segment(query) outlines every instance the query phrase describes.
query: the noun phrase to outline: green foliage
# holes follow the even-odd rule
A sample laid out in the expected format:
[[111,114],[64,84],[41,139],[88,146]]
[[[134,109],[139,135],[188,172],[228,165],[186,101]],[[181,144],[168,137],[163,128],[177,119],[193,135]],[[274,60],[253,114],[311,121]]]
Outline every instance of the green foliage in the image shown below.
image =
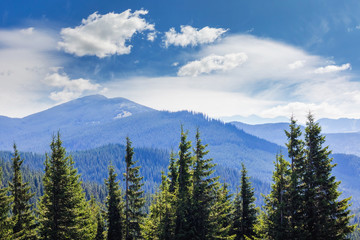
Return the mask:
[[2,178],[3,174],[1,166],[0,167],[0,239],[9,240],[13,238],[11,238],[12,232],[12,224],[13,226],[10,216],[9,218],[10,208],[10,204],[12,200],[12,199],[8,194],[8,188],[4,188],[2,182]]
[[141,228],[140,226],[144,218],[143,209],[145,202],[144,196],[144,191],[141,189],[143,185],[142,181],[143,177],[140,177],[139,172],[140,166],[133,166],[137,163],[133,161],[134,150],[131,146],[131,141],[127,136],[126,141],[126,154],[125,158],[126,168],[126,173],[124,174],[126,186],[125,199],[125,239],[130,240],[141,239]]
[[291,168],[289,163],[285,161],[282,155],[277,156],[273,178],[274,183],[270,194],[266,199],[266,220],[264,225],[269,239],[348,239],[350,233],[354,230],[354,226],[350,224],[349,197],[339,201],[340,192],[337,189],[339,185],[332,173],[334,166],[327,147],[322,146],[325,142],[325,137],[321,135],[321,128],[314,120],[313,116],[309,113],[305,131],[305,141],[300,140],[301,133],[300,129],[295,120],[291,117],[290,132],[286,132],[288,139],[288,150],[291,161]]
[[220,185],[220,183],[216,181],[215,186],[215,198],[211,208],[210,215],[210,220],[211,226],[210,230],[207,235],[209,240],[210,239],[216,240],[221,239],[231,240],[235,239],[235,235],[230,233],[233,221],[233,215],[232,217],[233,211],[232,202],[231,200],[232,196],[229,192],[229,190],[226,183]]
[[205,156],[209,153],[205,149],[208,145],[203,145],[200,138],[200,133],[197,129],[196,138],[196,147],[194,150],[194,158],[193,181],[192,185],[193,191],[191,200],[191,218],[192,216],[191,225],[193,234],[195,239],[208,239],[208,233],[211,229],[210,215],[211,207],[214,201],[215,196],[214,193],[215,183],[219,177],[212,177],[214,170],[215,164],[213,164],[211,158],[205,160]]
[[178,160],[178,182],[176,195],[176,199],[175,230],[175,239],[191,239],[193,235],[192,235],[190,223],[191,223],[191,187],[192,185],[190,168],[192,164],[192,158],[190,150],[191,148],[191,142],[187,140],[187,134],[181,128],[181,140],[179,145]]
[[304,224],[304,229],[308,235],[308,239],[347,239],[347,235],[352,232],[354,227],[349,225],[350,218],[349,199],[338,200],[340,193],[337,189],[340,182],[336,182],[335,178],[331,173],[332,168],[335,166],[331,164],[332,159],[329,156],[330,152],[327,147],[322,146],[325,141],[325,137],[321,135],[321,128],[318,123],[315,123],[313,116],[309,113],[305,131],[306,161],[306,168],[304,177],[305,193],[304,191],[305,203],[304,210],[306,220]]
[[40,234],[42,239],[55,239],[59,240],[66,239],[91,239],[94,233],[91,232],[90,214],[88,204],[85,199],[85,195],[82,189],[77,171],[74,167],[74,163],[70,156],[67,157],[58,132],[57,137],[54,136],[50,146],[52,151],[51,157],[46,156],[45,167],[45,174],[43,179],[44,185],[44,194],[41,198],[40,207]]
[[235,240],[241,240],[246,238],[244,237],[252,238],[255,234],[254,227],[256,222],[256,218],[257,210],[254,203],[255,201],[254,193],[254,189],[251,185],[250,179],[247,175],[247,171],[244,164],[242,162],[241,181],[240,190],[235,198],[234,205],[233,224],[232,229],[232,233],[235,234]]
[[124,209],[119,182],[120,181],[116,181],[117,174],[116,174],[112,165],[110,165],[109,170],[109,176],[105,183],[106,183],[108,194],[106,202],[107,213],[106,218],[107,216],[107,226],[108,224],[107,239],[110,240],[122,240],[123,236],[124,224],[123,209]]
[[10,184],[10,191],[13,198],[12,210],[13,232],[13,238],[21,240],[24,239],[37,239],[35,217],[31,207],[34,205],[29,203],[34,194],[30,192],[30,187],[28,183],[24,183],[22,177],[21,166],[24,160],[21,159],[15,144],[14,145],[14,157],[12,158],[13,178]]
[[284,158],[282,154],[276,156],[275,166],[275,170],[273,174],[273,181],[271,193],[266,197],[266,203],[265,208],[267,212],[266,227],[267,234],[270,239],[274,239],[278,240],[283,239],[289,239],[289,217],[288,213],[289,199],[289,194],[288,189],[290,178],[290,173],[289,164]]
[[162,173],[162,182],[158,190],[153,197],[152,202],[150,206],[150,211],[142,227],[143,237],[148,240],[156,239],[163,240],[170,240],[174,238],[175,227],[174,224],[175,213],[175,209],[173,208],[175,195],[169,191],[170,187],[169,179]]

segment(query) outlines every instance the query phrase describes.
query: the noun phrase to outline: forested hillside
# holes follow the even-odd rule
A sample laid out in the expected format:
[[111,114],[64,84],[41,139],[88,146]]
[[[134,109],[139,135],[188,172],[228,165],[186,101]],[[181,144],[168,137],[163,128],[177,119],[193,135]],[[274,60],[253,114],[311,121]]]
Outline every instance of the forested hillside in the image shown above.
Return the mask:
[[[8,186],[1,184],[0,199],[0,239],[30,238],[35,239],[125,239],[265,239],[346,239],[351,236],[356,237],[355,226],[351,224],[350,198],[344,198],[338,190],[339,183],[333,175],[332,160],[319,126],[309,114],[303,141],[300,128],[292,118],[290,129],[286,134],[288,139],[287,149],[288,162],[282,153],[276,155],[270,193],[266,193],[265,199],[258,199],[259,189],[254,188],[255,181],[248,172],[245,164],[241,163],[241,173],[237,176],[236,192],[230,193],[228,181],[220,181],[217,175],[214,162],[208,155],[208,145],[203,143],[199,130],[197,130],[194,143],[188,140],[188,132],[181,128],[180,141],[177,151],[171,153],[167,167],[161,168],[161,159],[156,167],[151,169],[154,173],[146,176],[156,182],[155,170],[163,170],[158,174],[160,181],[149,203],[146,199],[144,173],[142,164],[151,158],[147,153],[152,153],[160,159],[164,155],[164,165],[166,153],[158,150],[139,149],[139,158],[134,158],[136,152],[130,139],[126,137],[126,146],[111,145],[96,149],[101,155],[105,151],[110,152],[109,158],[118,151],[123,153],[123,162],[113,161],[106,161],[108,174],[105,174],[106,191],[101,186],[87,182],[81,184],[81,176],[76,167],[74,159],[67,154],[58,132],[50,144],[51,152],[46,155],[44,163],[44,173],[24,167],[24,161],[14,145],[11,161],[1,163],[1,182],[11,179]],[[265,207],[261,211],[254,203],[258,200],[263,201]],[[85,151],[76,157],[81,163],[81,157],[89,157],[89,152]],[[91,161],[82,163],[94,166],[96,155]],[[40,156],[32,154],[22,154],[31,156],[35,159]],[[229,176],[230,172],[226,170],[222,174]],[[90,170],[85,166],[83,174]],[[100,175],[101,171],[96,171],[92,174]],[[34,206],[34,200],[41,196]],[[86,195],[97,196],[89,199]],[[104,195],[108,196],[104,204]]]

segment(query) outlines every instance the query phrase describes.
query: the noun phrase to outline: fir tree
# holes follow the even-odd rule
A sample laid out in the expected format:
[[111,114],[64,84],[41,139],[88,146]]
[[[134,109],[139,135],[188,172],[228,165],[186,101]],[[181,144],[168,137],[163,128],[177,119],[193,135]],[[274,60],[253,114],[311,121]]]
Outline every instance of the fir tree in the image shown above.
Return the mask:
[[304,180],[305,166],[304,143],[301,139],[301,130],[293,116],[292,115],[289,127],[291,131],[285,131],[288,141],[286,145],[288,149],[288,155],[291,162],[291,166],[290,183],[288,189],[287,188],[288,194],[287,214],[289,217],[289,238],[294,239],[305,239],[304,232],[303,233],[304,213]]
[[109,171],[109,176],[105,183],[108,190],[108,194],[106,202],[107,212],[107,223],[108,227],[107,236],[107,240],[123,240],[123,229],[124,231],[123,223],[124,219],[123,218],[123,204],[121,195],[121,191],[119,185],[119,181],[116,181],[117,174],[115,172],[114,167],[110,164]]
[[195,155],[194,162],[193,181],[192,208],[191,213],[192,219],[191,224],[192,230],[194,234],[194,238],[199,239],[207,239],[207,233],[211,230],[210,217],[210,212],[214,197],[214,182],[218,180],[218,177],[210,177],[214,171],[215,164],[212,163],[212,159],[204,159],[208,153],[205,149],[208,145],[203,145],[201,141],[200,136],[199,130],[197,130],[196,137],[196,147],[194,150]]
[[12,239],[12,222],[9,216],[10,210],[10,204],[12,200],[12,199],[8,194],[8,188],[3,187],[2,180],[3,174],[1,166],[0,167],[0,239],[8,240]]
[[89,219],[88,202],[86,202],[85,197],[77,171],[74,167],[74,163],[71,157],[66,155],[65,149],[62,146],[62,142],[60,139],[60,133],[58,133],[56,138],[54,135],[51,145],[51,157],[46,156],[45,165],[45,174],[43,179],[44,187],[44,194],[40,201],[40,234],[42,239],[55,239],[59,240],[68,239],[91,239],[91,228],[89,224]]
[[183,132],[183,128],[181,128],[181,140],[179,145],[178,176],[178,187],[176,197],[176,203],[175,226],[175,239],[179,240],[184,239],[192,239],[192,235],[190,223],[191,223],[191,184],[192,186],[191,177],[191,173],[190,168],[192,164],[192,159],[190,150],[191,148],[191,142],[187,140],[187,133]]
[[210,214],[210,218],[211,228],[207,235],[209,240],[219,240],[221,239],[232,240],[235,238],[235,234],[231,234],[232,221],[232,213],[233,215],[232,207],[232,203],[231,199],[232,195],[230,194],[226,183],[220,186],[220,183],[217,181],[215,184],[215,198],[212,205]]
[[170,193],[174,193],[177,186],[178,174],[178,168],[177,164],[178,162],[174,153],[175,152],[171,152],[170,156],[170,160],[169,169],[168,175],[170,183],[169,187],[169,191]]
[[96,232],[95,240],[105,240],[105,234],[104,236],[105,230],[104,220],[100,211],[99,210],[96,216],[97,227]]
[[23,183],[22,173],[21,170],[21,166],[24,160],[21,159],[15,144],[14,145],[14,156],[12,160],[13,175],[12,182],[9,183],[11,195],[13,196],[12,212],[13,216],[13,238],[21,240],[22,239],[37,239],[36,227],[35,218],[32,210],[31,209],[33,205],[29,203],[30,199],[35,195],[30,192],[30,187],[28,183]]
[[266,204],[265,208],[267,212],[266,227],[266,231],[269,239],[281,240],[282,239],[290,239],[289,234],[289,219],[287,213],[289,196],[288,195],[288,189],[289,179],[290,173],[289,164],[284,158],[282,154],[276,155],[275,170],[273,176],[273,183],[271,187],[271,192],[266,198]]
[[338,200],[340,194],[337,189],[340,182],[336,182],[335,178],[331,173],[332,169],[335,165],[331,164],[332,160],[329,156],[331,152],[325,147],[321,146],[325,143],[325,137],[321,135],[321,128],[318,123],[315,123],[314,118],[310,112],[307,120],[305,132],[306,162],[304,179],[305,215],[305,223],[304,227],[306,232],[307,239],[347,239],[347,235],[353,231],[354,226],[349,225],[350,216],[349,203],[350,198]]
[[125,201],[126,199],[125,212],[126,217],[125,222],[125,236],[126,240],[132,240],[141,238],[141,229],[140,224],[142,223],[144,216],[142,209],[144,207],[145,201],[144,196],[143,198],[144,191],[141,190],[143,183],[141,183],[143,177],[140,177],[139,172],[140,166],[134,166],[135,162],[133,161],[133,157],[134,151],[132,146],[131,148],[131,141],[127,136],[126,141],[126,154],[125,158],[126,168],[126,172],[124,175],[126,184]]
[[232,232],[236,235],[235,239],[238,240],[245,239],[245,237],[251,238],[255,235],[254,226],[256,222],[256,218],[257,210],[254,203],[256,199],[255,200],[254,194],[254,190],[251,186],[250,178],[247,175],[247,170],[242,162],[241,181],[240,191],[236,196],[234,203],[234,216]]
[[166,176],[162,173],[162,181],[158,191],[155,195],[150,206],[150,212],[142,228],[143,232],[144,238],[150,240],[154,239],[165,240],[170,240],[174,238],[174,216],[175,212],[173,207],[174,201],[174,194],[170,193],[169,188],[169,182]]

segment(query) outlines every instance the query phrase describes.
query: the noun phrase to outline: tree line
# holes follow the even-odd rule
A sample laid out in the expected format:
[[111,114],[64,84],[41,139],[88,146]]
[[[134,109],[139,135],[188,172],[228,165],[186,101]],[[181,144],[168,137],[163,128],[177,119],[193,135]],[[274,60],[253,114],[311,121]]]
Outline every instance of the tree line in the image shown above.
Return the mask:
[[[130,139],[126,137],[125,173],[119,178],[112,163],[108,169],[108,176],[105,180],[107,195],[104,205],[93,198],[86,200],[85,193],[72,157],[67,155],[59,134],[55,135],[50,145],[51,154],[46,155],[43,182],[43,194],[35,208],[30,200],[34,195],[30,190],[29,183],[23,180],[21,168],[23,163],[15,144],[12,161],[13,177],[7,188],[2,185],[0,175],[0,239],[99,239],[118,240],[153,239],[235,239],[348,239],[355,226],[350,224],[351,214],[349,208],[349,198],[340,200],[340,193],[337,189],[339,184],[331,173],[333,166],[328,147],[324,147],[325,139],[318,124],[314,120],[313,116],[309,113],[303,139],[300,128],[295,119],[291,117],[290,130],[286,132],[289,163],[281,152],[276,157],[274,164],[273,181],[270,194],[266,196],[263,208],[255,207],[254,187],[243,163],[237,192],[231,195],[228,185],[213,174],[215,165],[212,159],[207,157],[207,145],[203,144],[198,129],[193,146],[187,138],[189,134],[181,128],[179,151],[171,153],[168,171],[161,173],[161,183],[156,192],[152,197],[150,207],[146,209],[143,178],[139,173],[140,165],[133,160],[134,152]],[[124,190],[120,185],[121,179],[125,184]]]

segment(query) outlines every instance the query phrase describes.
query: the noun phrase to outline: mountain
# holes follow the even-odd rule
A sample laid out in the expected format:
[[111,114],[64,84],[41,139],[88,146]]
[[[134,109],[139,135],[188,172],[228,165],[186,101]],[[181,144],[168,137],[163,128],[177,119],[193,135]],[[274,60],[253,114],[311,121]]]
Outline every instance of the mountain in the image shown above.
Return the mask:
[[[356,125],[360,120],[354,119],[320,119],[318,121],[326,138],[326,143],[332,151],[334,153],[352,154],[360,156],[360,132],[354,132],[338,133],[341,129],[343,130],[356,129]],[[288,130],[289,123],[276,123],[260,124],[252,125],[239,122],[230,122],[239,129],[245,131],[245,132],[258,137],[277,144],[285,147],[287,140],[284,130]],[[303,133],[305,127],[301,126]],[[330,122],[331,124],[325,124]],[[324,122],[325,128],[323,125]]]
[[236,115],[234,116],[229,116],[221,117],[220,119],[225,122],[240,122],[250,124],[259,124],[272,123],[285,122],[289,120],[289,118],[283,117],[281,116],[273,118],[263,118],[259,116],[255,115],[252,115],[245,117],[246,116]]
[[[33,153],[29,153],[26,157],[36,169],[42,169],[43,160],[34,156],[50,150],[49,145],[53,134],[60,130],[64,146],[73,156],[77,165],[85,180],[101,182],[106,174],[109,161],[119,162],[123,157],[124,149],[120,146],[125,144],[125,138],[129,136],[140,157],[143,168],[143,173],[148,181],[145,188],[150,189],[159,183],[159,171],[167,167],[169,151],[177,152],[180,139],[181,125],[185,130],[189,130],[189,139],[193,141],[197,127],[200,131],[203,143],[208,144],[209,155],[218,165],[216,170],[223,180],[231,182],[234,188],[238,179],[241,162],[245,163],[251,176],[263,193],[269,189],[273,168],[273,162],[277,153],[282,152],[286,155],[287,149],[272,142],[273,140],[282,145],[281,140],[284,136],[283,129],[289,124],[265,124],[260,127],[242,124],[235,126],[231,124],[209,118],[202,114],[185,111],[176,112],[158,111],[138,104],[123,98],[114,98],[110,99],[100,95],[93,95],[68,102],[38,113],[22,118],[15,118],[0,117],[0,150],[12,150],[12,145],[15,141],[19,150]],[[360,166],[360,159],[354,156],[340,155],[334,159],[342,171],[336,172],[338,179],[344,181],[340,186],[346,196],[355,195],[354,200],[360,203],[359,187],[355,184],[358,177],[358,170],[353,166]],[[252,135],[248,133],[250,128],[254,129]],[[261,138],[268,138],[268,141]]]
[[211,119],[201,114],[185,111],[175,112],[159,111],[143,106],[122,98],[114,98],[110,99],[100,95],[93,95],[71,101],[21,119],[1,118],[4,124],[0,124],[0,150],[11,150],[15,141],[21,151],[43,153],[49,150],[52,134],[60,130],[64,145],[68,151],[86,150],[103,146],[109,144],[124,144],[127,136],[132,140],[133,146],[177,151],[180,138],[181,124],[185,130],[189,130],[189,139],[194,140],[196,129],[200,128],[201,136],[204,143],[209,144],[210,156],[218,163],[225,167],[240,168],[240,163],[244,161],[250,172],[261,180],[269,180],[272,173],[273,161],[276,155],[282,148],[277,145],[248,134],[232,125]]
[[325,133],[351,133],[360,132],[360,119],[351,119],[347,118],[331,119],[324,118],[318,120],[319,123],[322,127],[322,131]]

